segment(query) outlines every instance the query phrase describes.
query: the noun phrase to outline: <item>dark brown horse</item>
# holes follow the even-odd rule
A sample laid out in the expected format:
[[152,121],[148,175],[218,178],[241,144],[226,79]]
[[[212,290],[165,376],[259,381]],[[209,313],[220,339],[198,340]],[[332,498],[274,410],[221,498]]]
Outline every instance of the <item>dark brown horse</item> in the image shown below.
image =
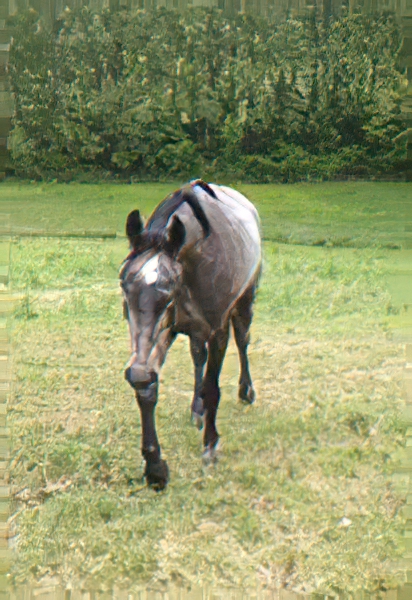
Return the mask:
[[215,421],[220,395],[218,381],[227,345],[230,321],[232,323],[240,359],[239,399],[252,404],[255,395],[249,371],[247,352],[254,296],[260,272],[261,252],[258,214],[254,207],[244,196],[232,189],[197,180],[168,196],[155,210],[144,227],[138,210],[132,211],[127,218],[126,230],[131,246],[131,251],[122,268],[120,276],[124,297],[124,307],[131,335],[132,355],[125,373],[126,379],[134,389],[141,414],[143,435],[142,453],[146,462],[145,476],[148,484],[162,490],[168,482],[168,466],[162,458],[155,428],[155,409],[158,391],[158,376],[168,349],[179,332],[189,336],[191,353],[195,369],[195,383],[191,414],[200,429],[204,423],[204,461],[209,462],[215,459],[218,434]]

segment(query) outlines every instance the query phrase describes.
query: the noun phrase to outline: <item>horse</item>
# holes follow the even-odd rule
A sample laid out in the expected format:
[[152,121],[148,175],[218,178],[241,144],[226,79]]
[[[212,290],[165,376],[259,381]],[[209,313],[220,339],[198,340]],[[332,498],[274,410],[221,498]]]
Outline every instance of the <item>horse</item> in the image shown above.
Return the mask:
[[249,368],[247,352],[253,304],[261,270],[261,245],[259,216],[253,204],[243,195],[231,188],[207,183],[198,178],[166,197],[155,209],[145,226],[138,210],[131,211],[126,220],[126,234],[130,243],[130,252],[122,265],[119,277],[123,295],[124,314],[128,323],[133,352],[125,370],[125,378],[134,390],[141,415],[142,433],[142,454],[145,461],[144,476],[148,485],[158,491],[165,488],[169,480],[169,469],[161,454],[155,426],[155,409],[157,402],[159,373],[169,348],[178,334],[188,335],[190,342],[190,351],[194,366],[194,392],[191,406],[192,418],[200,430],[204,425],[204,445],[203,460],[207,464],[215,461],[219,437],[216,425],[216,417],[220,398],[219,377],[228,342],[229,328],[231,322],[240,359],[239,400],[251,404],[256,399]]

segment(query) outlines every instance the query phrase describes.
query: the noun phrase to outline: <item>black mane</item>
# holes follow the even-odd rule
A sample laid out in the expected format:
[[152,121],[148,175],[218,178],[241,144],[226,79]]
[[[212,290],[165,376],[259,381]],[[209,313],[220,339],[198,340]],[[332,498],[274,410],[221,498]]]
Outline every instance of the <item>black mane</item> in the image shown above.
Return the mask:
[[197,179],[172,194],[159,204],[152,214],[147,222],[145,227],[133,242],[133,246],[129,254],[124,261],[119,275],[120,279],[124,279],[131,260],[146,251],[152,249],[156,251],[164,250],[166,242],[164,235],[164,231],[170,218],[182,204],[187,203],[191,208],[203,231],[206,238],[211,232],[210,223],[193,190],[194,185],[198,185],[212,197],[216,199],[217,197],[214,191],[207,183],[200,179]]
[[197,180],[175,192],[164,200],[153,212],[146,225],[146,231],[155,234],[160,231],[164,230],[171,216],[182,204],[187,203],[190,207],[203,230],[205,237],[209,235],[211,230],[210,223],[193,190],[193,185],[198,185],[213,197],[216,198],[214,191],[202,180]]

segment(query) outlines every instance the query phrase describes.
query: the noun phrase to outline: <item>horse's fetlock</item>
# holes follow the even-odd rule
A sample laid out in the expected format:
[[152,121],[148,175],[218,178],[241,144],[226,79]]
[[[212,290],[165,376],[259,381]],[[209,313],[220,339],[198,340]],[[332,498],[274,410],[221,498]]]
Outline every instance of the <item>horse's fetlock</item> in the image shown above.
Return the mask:
[[146,462],[155,464],[156,463],[160,461],[160,448],[155,446],[150,446],[146,448],[142,448],[142,455]]
[[198,395],[195,395],[192,402],[191,408],[193,413],[195,413],[199,415],[203,415],[204,411],[204,405],[202,397]]
[[218,452],[219,448],[218,437],[217,440],[213,443],[206,445],[202,457],[203,465],[208,466],[214,464],[218,461]]
[[204,413],[200,414],[194,411],[192,411],[192,421],[199,431],[203,429],[204,425],[205,417]]
[[238,395],[240,400],[245,403],[250,404],[252,404],[255,400],[255,392],[253,386],[249,384],[244,383],[240,383],[239,388]]

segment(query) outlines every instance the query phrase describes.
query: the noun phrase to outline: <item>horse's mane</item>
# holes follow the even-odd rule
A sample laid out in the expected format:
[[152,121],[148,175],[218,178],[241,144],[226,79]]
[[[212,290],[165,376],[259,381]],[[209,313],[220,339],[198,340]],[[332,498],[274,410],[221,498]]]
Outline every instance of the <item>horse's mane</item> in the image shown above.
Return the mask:
[[146,230],[153,234],[160,232],[165,229],[170,218],[182,204],[186,203],[189,205],[202,228],[205,236],[209,235],[211,230],[209,221],[193,189],[194,185],[198,185],[214,198],[216,198],[216,194],[206,183],[201,180],[195,180],[169,196],[157,207],[150,217],[146,225]]
[[187,203],[190,207],[203,230],[205,237],[209,235],[211,231],[210,223],[193,190],[193,186],[199,186],[213,198],[217,198],[216,194],[210,186],[202,180],[198,179],[183,187],[172,194],[159,204],[148,220],[144,229],[133,243],[133,247],[122,266],[120,274],[120,278],[124,277],[130,260],[145,251],[151,249],[158,251],[163,250],[165,243],[165,239],[164,235],[166,227],[170,218],[182,204]]

